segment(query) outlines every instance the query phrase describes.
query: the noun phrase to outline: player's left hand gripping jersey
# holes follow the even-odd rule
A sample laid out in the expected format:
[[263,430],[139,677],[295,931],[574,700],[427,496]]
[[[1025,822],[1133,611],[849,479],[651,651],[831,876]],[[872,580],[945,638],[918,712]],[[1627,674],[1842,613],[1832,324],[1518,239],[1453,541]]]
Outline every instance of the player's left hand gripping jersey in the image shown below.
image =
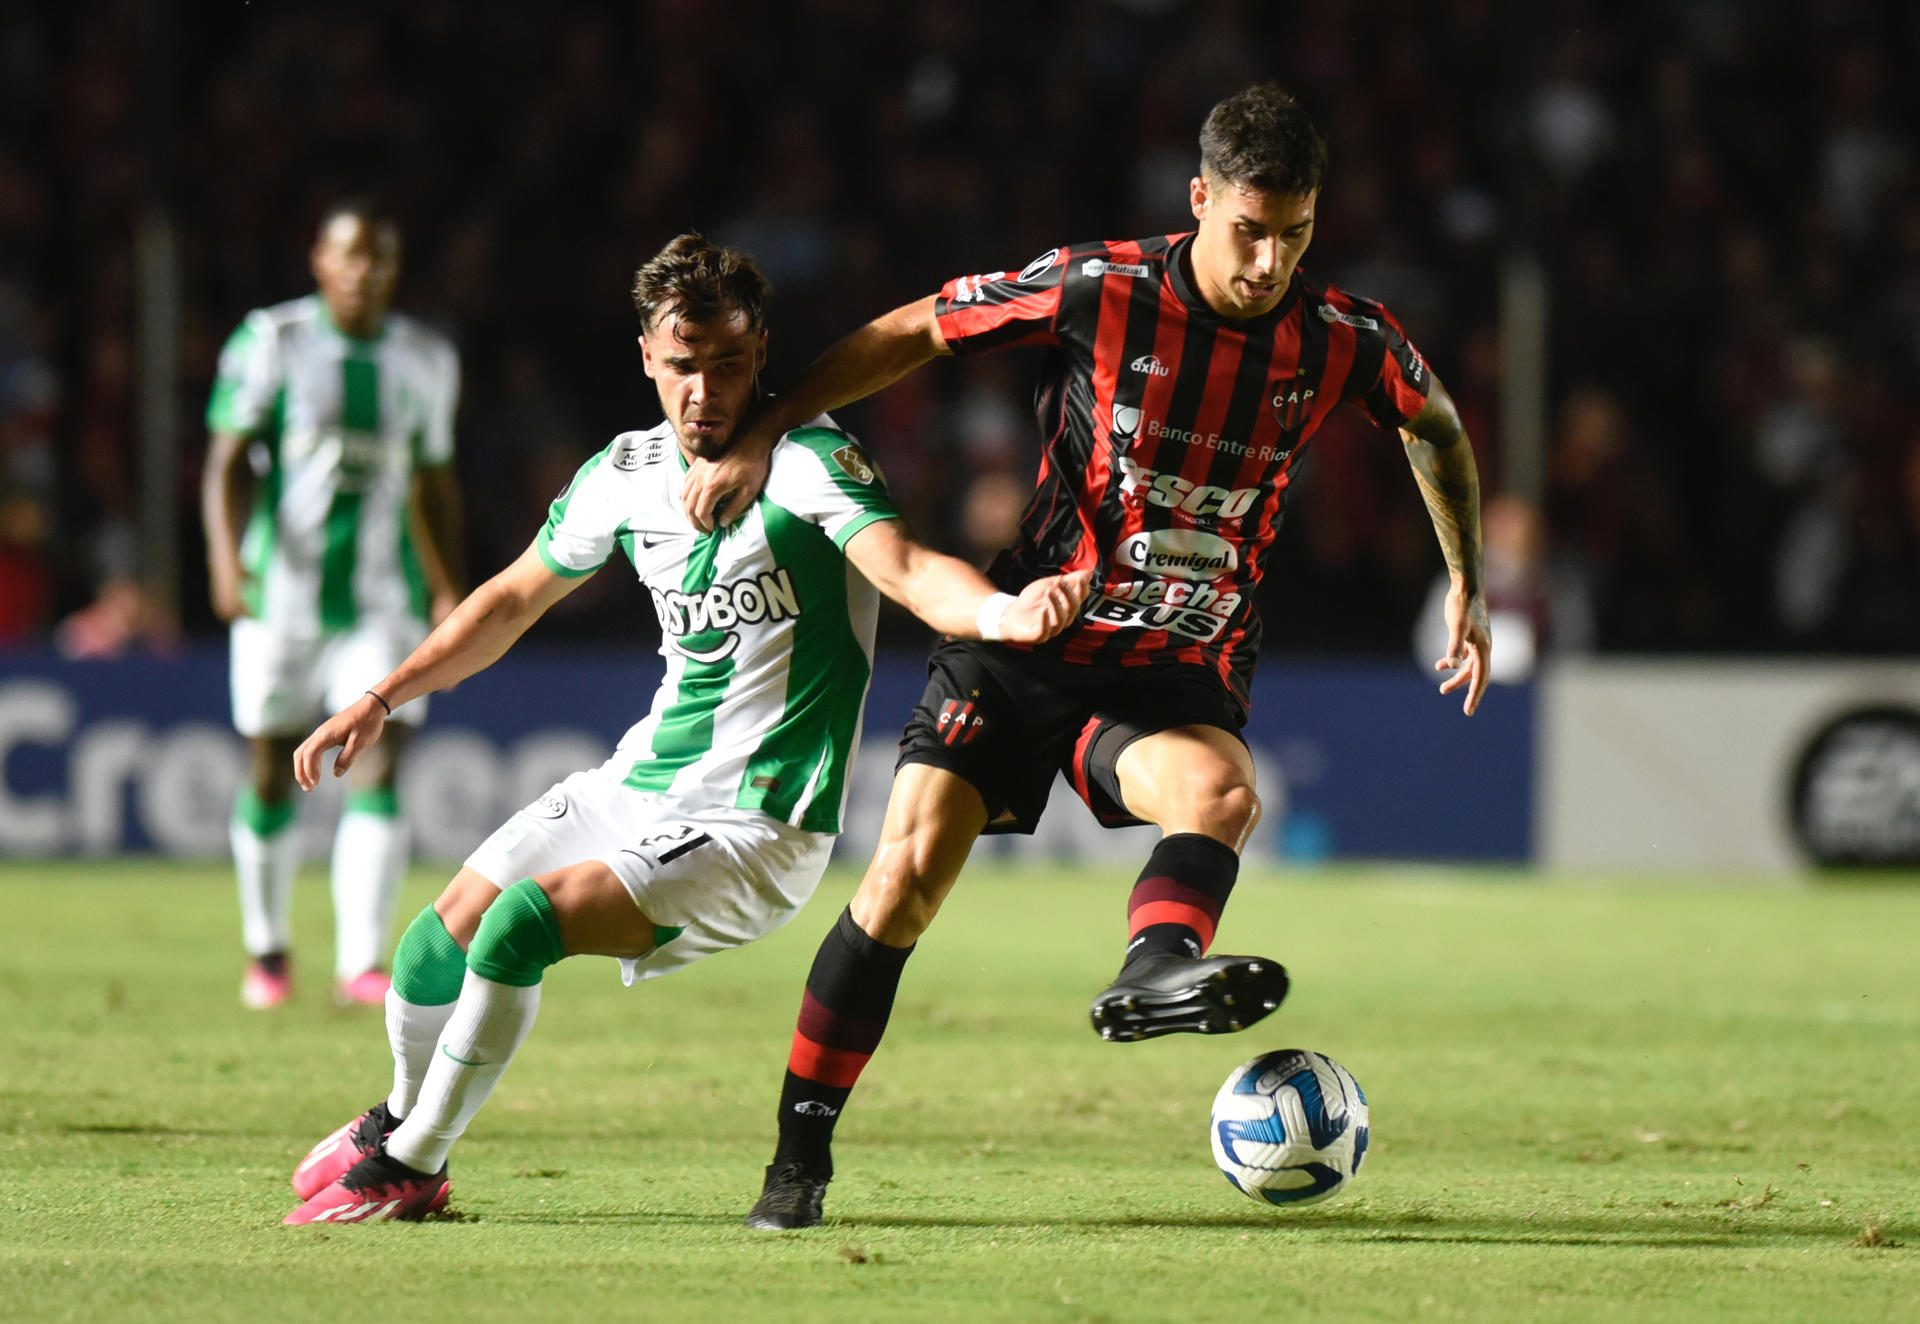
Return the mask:
[[406,513],[414,471],[451,463],[459,378],[458,356],[448,341],[402,314],[389,314],[381,337],[367,342],[349,337],[335,327],[318,295],[250,312],[222,351],[206,422],[211,430],[251,437],[261,462],[254,508],[241,545],[249,613],[288,634],[307,638],[351,628],[365,618],[400,614],[426,620],[429,594]]
[[620,547],[651,592],[668,667],[649,714],[623,737],[613,759],[628,764],[627,785],[672,796],[688,806],[753,808],[809,832],[838,833],[871,670],[878,595],[841,551],[861,528],[899,515],[879,473],[857,443],[823,417],[786,435],[773,449],[768,481],[755,506],[733,525],[701,535],[680,506],[687,464],[668,425],[623,435],[584,465],[553,506],[535,545],[550,570],[569,578],[593,572]]
[[996,272],[949,281],[936,301],[939,330],[956,354],[1027,343],[1051,346],[1036,401],[1044,445],[1037,490],[1022,520],[1020,538],[988,572],[1008,592],[1051,573],[1095,568],[1095,587],[1078,622],[1042,648],[1071,661],[1135,665],[1174,660],[1214,667],[1244,704],[1261,630],[1254,597],[1292,473],[1306,443],[1337,404],[1354,400],[1381,426],[1396,426],[1419,412],[1431,375],[1395,319],[1380,305],[1313,282],[1299,269],[1278,307],[1263,317],[1235,321],[1216,314],[1195,291],[1183,256],[1191,235],[1070,246],[1043,254],[1018,273]]

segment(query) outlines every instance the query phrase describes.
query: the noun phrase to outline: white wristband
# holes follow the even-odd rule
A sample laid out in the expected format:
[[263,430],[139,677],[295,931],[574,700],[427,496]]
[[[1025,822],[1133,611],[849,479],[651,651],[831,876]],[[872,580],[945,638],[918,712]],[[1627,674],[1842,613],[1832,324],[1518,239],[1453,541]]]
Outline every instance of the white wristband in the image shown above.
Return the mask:
[[1002,592],[997,592],[987,597],[980,605],[976,619],[977,632],[982,640],[996,641],[1002,638],[1001,630],[1003,618],[1007,608],[1015,602],[1015,596]]

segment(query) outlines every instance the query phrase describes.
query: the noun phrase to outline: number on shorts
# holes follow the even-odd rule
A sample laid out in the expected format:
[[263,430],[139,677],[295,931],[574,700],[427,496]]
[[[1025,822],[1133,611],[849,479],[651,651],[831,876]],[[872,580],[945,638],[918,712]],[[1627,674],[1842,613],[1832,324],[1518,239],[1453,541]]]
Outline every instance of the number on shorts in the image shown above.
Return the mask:
[[667,864],[709,842],[711,838],[696,824],[679,824],[642,838],[638,844],[641,848],[652,851],[661,865]]

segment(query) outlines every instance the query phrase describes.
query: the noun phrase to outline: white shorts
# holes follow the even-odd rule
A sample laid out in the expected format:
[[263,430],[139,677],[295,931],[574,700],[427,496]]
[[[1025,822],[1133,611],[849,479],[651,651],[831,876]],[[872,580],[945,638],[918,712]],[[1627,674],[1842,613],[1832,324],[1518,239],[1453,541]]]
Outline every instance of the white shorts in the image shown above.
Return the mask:
[[[317,638],[289,635],[259,620],[243,616],[232,623],[230,634],[230,685],[234,726],[242,736],[305,736],[321,718],[346,707],[390,673],[426,637],[427,625],[406,616],[367,620],[350,630]],[[399,706],[390,720],[417,727],[427,715],[424,696]]]
[[784,925],[810,899],[828,863],[834,837],[801,830],[749,809],[688,807],[669,797],[635,790],[622,782],[626,761],[616,773],[610,764],[573,774],[513,816],[468,857],[464,864],[501,887],[591,859],[605,863],[626,887],[639,909],[657,926],[681,930],[640,960],[621,960],[625,983],[661,976],[714,953],[744,945]]

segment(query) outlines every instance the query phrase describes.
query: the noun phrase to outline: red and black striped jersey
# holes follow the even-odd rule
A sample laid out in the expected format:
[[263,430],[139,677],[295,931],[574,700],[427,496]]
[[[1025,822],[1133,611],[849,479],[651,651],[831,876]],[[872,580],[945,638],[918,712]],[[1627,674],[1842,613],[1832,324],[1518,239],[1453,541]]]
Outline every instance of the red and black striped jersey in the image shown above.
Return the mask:
[[1007,592],[1048,574],[1093,568],[1095,584],[1081,618],[1042,650],[1088,664],[1138,666],[1175,661],[1213,667],[1244,705],[1261,632],[1255,596],[1292,474],[1305,445],[1336,405],[1352,400],[1383,427],[1405,423],[1424,403],[1432,375],[1394,317],[1381,305],[1314,282],[1299,268],[1279,305],[1265,316],[1237,321],[1214,313],[1196,291],[1186,253],[1191,234],[1071,246],[1044,253],[1017,273],[995,272],[952,280],[935,303],[940,333],[956,354],[1024,344],[1050,346],[1035,402],[1044,441],[1036,491],[1023,517],[1018,542],[998,558],[988,573]]

